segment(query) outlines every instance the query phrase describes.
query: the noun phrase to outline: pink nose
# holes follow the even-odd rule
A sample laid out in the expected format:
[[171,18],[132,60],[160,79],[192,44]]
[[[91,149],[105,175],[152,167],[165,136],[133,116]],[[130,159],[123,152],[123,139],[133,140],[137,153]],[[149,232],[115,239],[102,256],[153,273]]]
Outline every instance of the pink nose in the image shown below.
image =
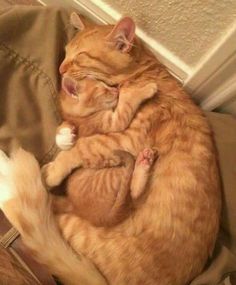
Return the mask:
[[70,64],[69,62],[63,61],[59,68],[60,75],[61,74],[67,73],[66,72]]

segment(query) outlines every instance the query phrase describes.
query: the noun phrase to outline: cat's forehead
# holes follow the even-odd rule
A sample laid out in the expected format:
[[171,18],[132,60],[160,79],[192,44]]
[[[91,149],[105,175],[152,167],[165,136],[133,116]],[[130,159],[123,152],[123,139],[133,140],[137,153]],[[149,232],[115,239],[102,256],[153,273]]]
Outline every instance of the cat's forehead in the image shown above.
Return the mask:
[[103,44],[106,42],[106,38],[109,33],[112,29],[112,26],[93,26],[95,27],[86,28],[84,31],[78,32],[68,45],[68,48],[80,50],[78,49],[85,49],[92,46],[93,46],[94,50],[98,44]]

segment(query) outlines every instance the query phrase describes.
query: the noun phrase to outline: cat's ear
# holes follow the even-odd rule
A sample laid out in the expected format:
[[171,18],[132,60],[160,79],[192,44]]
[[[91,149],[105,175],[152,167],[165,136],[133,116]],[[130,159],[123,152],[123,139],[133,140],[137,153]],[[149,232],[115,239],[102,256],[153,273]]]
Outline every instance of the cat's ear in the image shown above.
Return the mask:
[[110,43],[114,43],[114,46],[119,50],[123,52],[128,52],[131,50],[135,36],[135,25],[134,21],[130,18],[128,17],[124,17],[117,23],[111,32],[107,37],[107,39]]
[[77,89],[77,83],[74,79],[69,76],[63,76],[62,81],[62,88],[65,92],[66,94],[71,96],[73,97],[77,97],[78,89],[77,91],[78,87]]
[[84,30],[85,26],[83,22],[79,16],[76,12],[72,12],[72,14],[70,16],[70,22],[74,27],[80,31]]

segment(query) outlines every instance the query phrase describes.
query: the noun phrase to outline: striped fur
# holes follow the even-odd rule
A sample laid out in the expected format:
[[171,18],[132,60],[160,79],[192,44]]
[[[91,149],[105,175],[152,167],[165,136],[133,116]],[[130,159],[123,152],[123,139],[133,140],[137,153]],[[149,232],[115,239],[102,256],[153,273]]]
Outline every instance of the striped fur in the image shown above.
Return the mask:
[[[54,197],[54,211],[59,212],[64,210],[66,212],[71,211],[81,217],[86,219],[96,226],[113,226],[123,220],[132,211],[133,205],[132,197],[137,199],[144,191],[150,169],[154,160],[154,152],[151,150],[144,150],[140,155],[143,159],[137,161],[134,168],[134,161],[133,156],[125,152],[115,152],[114,157],[117,161],[118,167],[114,168],[104,168],[110,166],[110,160],[101,159],[96,166],[100,170],[90,169],[81,169],[76,171],[68,180],[66,187],[67,196],[63,198],[61,197]],[[97,133],[107,133],[124,131],[128,127],[141,103],[155,95],[157,89],[155,83],[150,82],[143,86],[129,84],[121,85],[118,105],[115,109],[107,108],[106,101],[108,97],[110,103],[117,99],[109,92],[110,88],[103,83],[89,78],[85,78],[77,82],[78,93],[76,97],[62,91],[60,96],[61,102],[62,115],[65,120],[58,129],[58,135],[72,136],[76,128],[80,138],[90,136]],[[71,132],[66,132],[62,133],[63,130],[71,130]]]
[[[113,28],[112,26],[102,26],[90,25],[77,35],[67,47],[67,55],[65,61],[67,65],[66,73],[78,79],[89,74],[99,80],[105,81],[109,85],[121,84],[126,81],[131,81],[135,84],[146,83],[154,78],[158,88],[158,95],[146,102],[138,111],[128,128],[122,132],[102,134],[79,138],[74,147],[69,151],[62,151],[48,169],[47,181],[51,184],[57,183],[75,168],[88,165],[93,166],[99,161],[109,160],[114,157],[114,150],[119,149],[127,151],[136,157],[144,147],[157,149],[159,157],[155,163],[147,185],[145,194],[137,202],[131,215],[118,225],[109,228],[93,226],[86,221],[72,214],[58,213],[56,218],[63,237],[76,252],[84,254],[96,265],[111,285],[186,285],[201,272],[214,247],[219,225],[220,207],[220,185],[217,159],[212,132],[204,115],[176,81],[150,53],[144,49],[137,39],[133,42],[133,48],[128,52],[120,52],[111,42],[107,43],[107,36]],[[80,267],[70,260],[70,251],[64,247],[51,247],[46,243],[44,252],[37,240],[41,238],[48,239],[48,243],[59,239],[58,233],[53,224],[53,220],[39,220],[39,217],[51,215],[47,199],[43,199],[37,206],[33,207],[24,215],[12,207],[3,209],[10,219],[21,231],[27,242],[32,244],[38,258],[44,259],[51,271],[57,273],[56,267],[64,270],[66,262],[68,271],[61,274],[67,284],[75,284],[65,278],[78,280],[77,284],[83,284],[79,278]],[[33,193],[46,195],[39,183],[30,185],[28,180],[18,180],[23,197],[15,196],[15,202],[25,198],[30,206],[34,201]],[[26,178],[40,176],[26,161],[19,157],[14,163],[23,163],[29,168],[21,170]],[[24,228],[20,226],[23,220],[29,230],[43,224],[34,240],[30,235],[26,235]],[[51,259],[62,256],[61,264],[57,261],[52,264]],[[12,185],[11,189],[18,189],[16,185]],[[48,255],[49,262],[43,258]],[[17,204],[19,210],[22,204]]]

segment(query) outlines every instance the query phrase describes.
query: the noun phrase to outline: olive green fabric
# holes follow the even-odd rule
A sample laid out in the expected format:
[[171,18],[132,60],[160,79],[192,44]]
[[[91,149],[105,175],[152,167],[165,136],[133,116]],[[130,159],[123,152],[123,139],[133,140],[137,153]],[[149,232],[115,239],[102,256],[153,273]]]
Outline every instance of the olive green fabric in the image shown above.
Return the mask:
[[0,11],[0,123],[0,146],[3,150],[8,152],[17,145],[21,145],[25,149],[34,153],[41,162],[48,160],[56,150],[54,143],[55,129],[59,122],[59,115],[57,110],[56,101],[59,85],[58,67],[64,56],[64,49],[65,43],[73,36],[74,30],[69,24],[69,13],[56,8],[33,7],[21,6],[16,6],[12,8]]
[[[64,9],[44,7],[29,7],[18,6],[0,11],[0,148],[8,152],[17,145],[21,145],[25,149],[34,153],[40,162],[44,163],[52,158],[56,151],[54,142],[55,130],[60,120],[57,108],[57,96],[59,85],[58,67],[64,56],[64,47],[75,31],[69,24],[69,11]],[[214,130],[219,156],[223,186],[223,196],[222,229],[216,249],[209,268],[200,276],[194,280],[192,284],[197,285],[203,284],[210,285],[218,284],[223,278],[225,273],[236,271],[236,168],[236,120],[231,116],[213,113],[209,113],[208,116]]]

